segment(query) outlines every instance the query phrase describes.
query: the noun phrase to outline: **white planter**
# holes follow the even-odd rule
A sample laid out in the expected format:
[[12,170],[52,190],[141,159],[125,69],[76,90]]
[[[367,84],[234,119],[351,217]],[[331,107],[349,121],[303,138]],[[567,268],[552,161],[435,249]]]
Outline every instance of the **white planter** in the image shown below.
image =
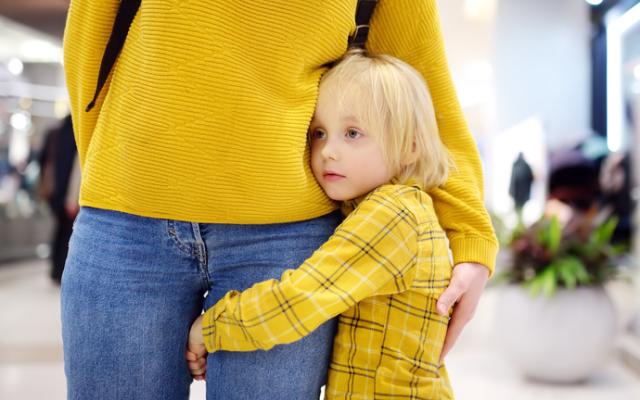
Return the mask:
[[606,293],[601,287],[584,287],[573,290],[558,290],[553,297],[540,296],[532,297],[526,289],[514,285],[506,288],[497,305],[498,338],[508,357],[527,377],[551,382],[568,383],[584,380],[604,363],[612,350],[616,334],[616,317],[613,305]]

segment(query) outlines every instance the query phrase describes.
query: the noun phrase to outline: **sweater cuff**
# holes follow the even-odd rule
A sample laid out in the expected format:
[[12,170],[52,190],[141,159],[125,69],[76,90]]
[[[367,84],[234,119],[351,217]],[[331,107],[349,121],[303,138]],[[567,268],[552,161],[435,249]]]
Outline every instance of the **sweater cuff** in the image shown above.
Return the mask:
[[212,353],[218,350],[215,346],[216,332],[214,309],[213,307],[204,313],[202,324],[202,332],[206,349],[208,353]]
[[499,247],[497,242],[483,238],[477,237],[459,237],[449,241],[453,255],[454,265],[461,263],[470,262],[482,264],[488,268],[490,277],[493,275],[495,267],[495,262]]

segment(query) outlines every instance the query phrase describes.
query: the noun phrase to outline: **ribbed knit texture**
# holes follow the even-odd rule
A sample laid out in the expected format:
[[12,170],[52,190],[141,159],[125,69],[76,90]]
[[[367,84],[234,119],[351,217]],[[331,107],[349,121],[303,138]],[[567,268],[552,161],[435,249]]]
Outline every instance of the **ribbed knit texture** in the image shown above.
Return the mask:
[[[335,208],[316,183],[308,165],[306,130],[314,110],[318,83],[327,63],[340,57],[346,49],[349,34],[355,29],[356,0],[254,0],[243,2],[228,0],[179,1],[145,0],[131,28],[123,50],[92,112],[83,111],[93,96],[101,59],[119,2],[115,0],[71,0],[64,45],[66,74],[82,168],[81,204],[144,216],[210,223],[274,223],[307,219],[323,215]],[[424,75],[434,99],[441,136],[454,157],[458,169],[443,188],[431,191],[438,215],[452,242],[459,243],[456,261],[476,261],[493,268],[497,245],[482,199],[482,172],[475,144],[468,130],[452,84],[444,52],[435,0],[381,0],[372,19],[368,47],[372,51],[390,54],[409,62]]]

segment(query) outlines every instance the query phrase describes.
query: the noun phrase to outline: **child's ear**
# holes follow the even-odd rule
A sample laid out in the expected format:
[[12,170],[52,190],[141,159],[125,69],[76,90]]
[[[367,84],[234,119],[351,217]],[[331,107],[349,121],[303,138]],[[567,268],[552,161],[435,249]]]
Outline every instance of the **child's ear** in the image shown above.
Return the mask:
[[414,141],[412,145],[412,149],[409,153],[405,155],[401,161],[402,168],[413,164],[418,161],[418,153],[416,149],[416,145]]

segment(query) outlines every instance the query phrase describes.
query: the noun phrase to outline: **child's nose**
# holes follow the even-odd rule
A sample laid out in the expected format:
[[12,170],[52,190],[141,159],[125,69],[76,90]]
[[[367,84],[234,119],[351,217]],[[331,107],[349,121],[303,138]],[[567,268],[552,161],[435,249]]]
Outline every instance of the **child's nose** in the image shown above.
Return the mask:
[[323,147],[321,152],[322,156],[326,159],[330,159],[335,160],[337,159],[337,150],[335,147],[331,142],[332,141],[327,141]]

